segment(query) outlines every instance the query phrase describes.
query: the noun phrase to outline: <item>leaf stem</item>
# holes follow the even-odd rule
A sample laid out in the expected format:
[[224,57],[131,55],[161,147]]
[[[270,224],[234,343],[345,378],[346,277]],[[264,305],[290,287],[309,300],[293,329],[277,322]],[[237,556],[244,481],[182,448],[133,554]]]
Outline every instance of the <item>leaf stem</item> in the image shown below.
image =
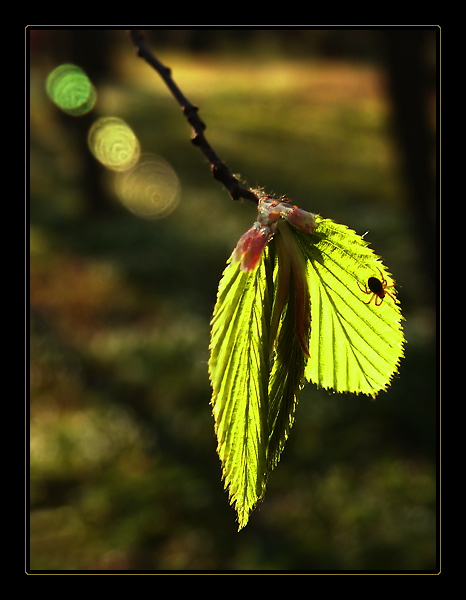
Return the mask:
[[259,198],[253,190],[243,187],[240,182],[231,172],[224,162],[220,159],[207,140],[204,134],[206,126],[198,114],[198,108],[189,101],[172,78],[171,69],[163,64],[151,51],[147,45],[141,30],[130,30],[130,37],[138,56],[146,61],[160,76],[182,109],[183,113],[193,130],[192,143],[200,149],[209,161],[213,177],[222,183],[230,193],[230,197],[234,200],[243,198],[258,204]]

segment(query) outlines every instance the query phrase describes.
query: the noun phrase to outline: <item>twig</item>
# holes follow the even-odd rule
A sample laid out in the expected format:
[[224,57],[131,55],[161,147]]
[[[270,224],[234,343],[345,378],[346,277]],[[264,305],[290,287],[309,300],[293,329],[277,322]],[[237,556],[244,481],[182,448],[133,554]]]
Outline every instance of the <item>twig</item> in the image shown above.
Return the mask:
[[206,126],[198,114],[198,108],[186,98],[172,78],[171,69],[162,64],[149,49],[140,30],[130,30],[130,36],[138,56],[145,60],[161,77],[181,107],[183,112],[193,131],[191,142],[200,149],[209,161],[213,177],[222,183],[228,190],[232,199],[236,200],[243,198],[258,203],[259,197],[250,189],[243,187],[239,181],[231,172],[209,144],[204,134]]

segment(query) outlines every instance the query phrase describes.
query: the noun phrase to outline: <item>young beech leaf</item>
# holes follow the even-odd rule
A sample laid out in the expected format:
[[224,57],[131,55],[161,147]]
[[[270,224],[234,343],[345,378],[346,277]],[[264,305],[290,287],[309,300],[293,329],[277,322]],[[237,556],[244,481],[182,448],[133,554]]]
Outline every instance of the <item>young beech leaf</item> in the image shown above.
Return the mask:
[[[237,511],[240,530],[246,524],[251,511],[264,494],[268,474],[277,463],[292,424],[299,391],[303,383],[306,354],[302,348],[300,338],[309,340],[309,317],[303,317],[299,312],[297,298],[302,302],[303,293],[300,286],[295,284],[292,262],[286,253],[286,266],[280,262],[283,242],[279,227],[272,241],[266,246],[255,269],[247,272],[241,270],[239,262],[231,258],[224,272],[220,285],[212,323],[209,367],[211,383],[213,389],[212,404],[218,445],[217,450],[221,461],[225,487],[229,490],[230,501]],[[287,265],[290,271],[290,279],[285,283],[286,299],[277,306],[277,289],[284,281],[278,282],[279,273],[285,270]],[[275,341],[271,337],[272,313],[278,314],[277,336]],[[298,337],[297,323],[307,323],[307,330]],[[304,260],[300,246],[293,237],[293,241],[304,265]],[[277,258],[276,246],[280,247]]]
[[212,322],[209,370],[213,390],[212,403],[218,444],[217,449],[222,465],[225,487],[229,490],[230,500],[237,512],[240,528],[247,523],[249,513],[264,492],[267,472],[266,448],[267,444],[268,387],[270,355],[269,350],[269,333],[272,299],[268,282],[271,276],[271,264],[267,247],[259,264],[253,272],[244,272],[239,267],[239,263],[230,261],[223,275],[219,288],[217,301]]
[[395,290],[392,286],[385,298],[371,301],[371,296],[363,292],[370,277],[390,285],[394,284],[391,276],[363,238],[345,226],[317,216],[315,232],[309,237],[294,229],[306,258],[311,304],[311,321],[310,354],[305,371],[305,377],[319,386],[341,392],[364,393],[374,397],[380,391],[385,389],[398,369],[399,362],[403,354],[404,337],[401,325],[402,317]]
[[[281,283],[280,276],[284,270],[288,275],[285,302],[279,300],[283,307],[278,330],[271,329],[275,350],[270,371],[269,388],[269,407],[268,426],[269,438],[267,452],[268,469],[271,470],[277,465],[286,440],[294,420],[294,414],[298,400],[299,391],[304,383],[304,371],[309,352],[310,303],[305,260],[300,246],[292,232],[292,228],[284,221],[279,224],[272,244],[276,246],[278,258],[273,317],[275,317],[278,299],[282,294],[280,290]],[[279,331],[277,336],[273,331]]]
[[300,391],[306,380],[339,392],[364,393],[373,396],[387,386],[395,373],[403,351],[402,317],[391,277],[364,239],[346,227],[307,212],[285,202],[266,197],[259,202],[258,221],[240,239],[227,265],[220,284],[212,322],[209,369],[213,391],[212,404],[223,476],[232,504],[237,511],[240,530],[246,524],[251,511],[264,494],[268,474],[277,464],[292,425]]

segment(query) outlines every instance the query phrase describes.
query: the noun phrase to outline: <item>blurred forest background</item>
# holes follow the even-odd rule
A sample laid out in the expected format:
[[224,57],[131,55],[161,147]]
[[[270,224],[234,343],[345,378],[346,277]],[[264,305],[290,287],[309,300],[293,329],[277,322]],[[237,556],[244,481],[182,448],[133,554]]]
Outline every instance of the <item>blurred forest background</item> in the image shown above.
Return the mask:
[[[398,282],[408,342],[398,378],[375,402],[368,397],[330,394],[308,384],[302,394],[293,428],[280,463],[270,477],[266,496],[240,534],[222,482],[211,413],[207,367],[210,319],[222,270],[237,240],[256,218],[253,203],[231,201],[227,192],[211,176],[205,158],[190,142],[190,128],[159,76],[134,53],[127,31],[97,28],[27,30],[30,86],[30,570],[146,571],[391,571],[436,570],[436,275],[437,261],[435,156],[438,29],[267,29],[243,28],[153,29],[144,33],[153,52],[170,68],[183,93],[200,108],[208,140],[231,170],[250,184],[287,197],[303,208],[345,224],[366,237]],[[132,130],[143,152],[161,156],[176,177],[178,203],[160,219],[141,218],[123,206],[116,189],[118,174],[96,160],[88,147],[88,132],[99,117],[121,118]],[[95,86],[96,102],[87,114],[72,117],[59,109],[46,94],[47,75],[64,62],[80,66]]]

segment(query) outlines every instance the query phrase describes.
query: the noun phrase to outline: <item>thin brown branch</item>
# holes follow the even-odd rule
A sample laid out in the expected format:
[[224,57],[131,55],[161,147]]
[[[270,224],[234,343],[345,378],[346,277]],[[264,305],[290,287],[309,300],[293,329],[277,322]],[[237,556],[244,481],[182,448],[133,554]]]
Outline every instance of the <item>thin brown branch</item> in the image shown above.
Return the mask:
[[234,176],[226,165],[218,156],[208,142],[204,134],[206,126],[198,114],[198,108],[189,101],[172,78],[171,69],[162,64],[148,47],[140,30],[130,30],[130,36],[138,56],[145,60],[161,77],[180,106],[193,131],[191,142],[201,150],[210,163],[212,175],[226,187],[232,199],[236,200],[243,198],[258,203],[259,197],[251,189],[243,187],[238,179]]

